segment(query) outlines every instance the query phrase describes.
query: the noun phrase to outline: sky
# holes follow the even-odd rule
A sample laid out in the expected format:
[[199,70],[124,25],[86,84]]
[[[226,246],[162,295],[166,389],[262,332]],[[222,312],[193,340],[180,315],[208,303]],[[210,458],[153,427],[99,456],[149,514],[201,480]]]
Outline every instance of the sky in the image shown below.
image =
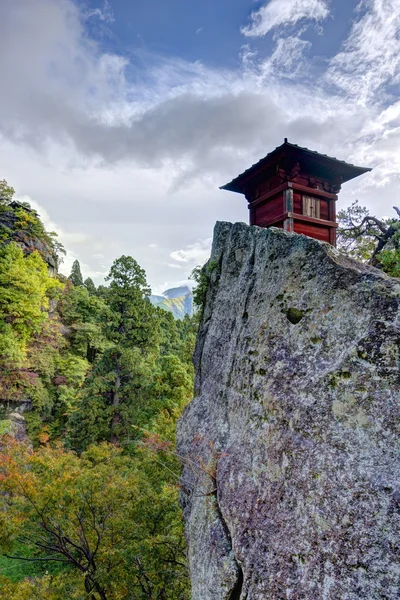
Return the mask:
[[80,260],[83,275],[101,283],[114,259],[124,254],[133,256],[145,270],[154,294],[185,282],[193,268],[208,258],[214,224],[218,220],[248,222],[247,203],[243,196],[218,189],[281,143],[283,139],[361,166],[374,167],[372,172],[344,185],[339,198],[339,209],[357,199],[379,217],[392,215],[392,205],[400,205],[400,0],[152,0],[0,0],[0,176],[16,189],[16,196],[32,203],[49,229],[57,231],[68,252],[60,270],[68,275],[74,259]]

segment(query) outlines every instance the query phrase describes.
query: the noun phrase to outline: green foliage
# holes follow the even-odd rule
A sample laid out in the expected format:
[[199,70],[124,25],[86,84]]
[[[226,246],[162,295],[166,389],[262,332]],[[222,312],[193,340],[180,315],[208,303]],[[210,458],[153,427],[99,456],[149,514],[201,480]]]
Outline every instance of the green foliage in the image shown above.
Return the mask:
[[339,225],[337,232],[337,245],[340,250],[355,259],[364,262],[370,260],[376,247],[376,237],[380,232],[376,226],[365,232],[364,222],[365,218],[369,216],[369,212],[367,208],[360,206],[359,201],[355,200],[348,209],[343,209],[339,211],[337,217]]
[[84,285],[90,295],[95,295],[96,293],[96,288],[94,283],[92,279],[91,278],[87,278],[84,282]]
[[[17,592],[18,588],[21,589],[21,584],[17,586],[10,586],[6,584],[23,582],[26,578],[33,578],[38,577],[45,578],[50,572],[53,576],[66,568],[58,563],[35,561],[11,560],[5,556],[0,556],[0,598],[14,598],[10,591],[10,596],[4,596],[5,591],[12,590],[16,597],[18,597]],[[34,554],[28,551],[25,544],[17,542],[14,547],[15,551],[18,556],[23,556],[27,558],[33,558]],[[41,589],[40,583],[37,588]]]
[[[0,545],[7,556],[32,557],[57,562],[70,568],[57,575],[58,593],[69,586],[69,597],[98,599],[102,600],[132,597],[140,599],[164,598],[168,600],[188,598],[188,584],[184,564],[184,550],[181,520],[175,511],[177,488],[154,471],[155,461],[144,453],[139,461],[123,455],[120,450],[105,444],[90,447],[81,457],[59,448],[44,447],[33,453],[9,439],[0,460],[0,476],[5,494],[0,499]],[[45,583],[42,579],[34,583],[39,588]],[[24,554],[16,554],[21,547],[24,543]]]
[[[57,241],[57,234],[54,232],[47,232],[42,222],[36,212],[32,212],[21,207],[18,207],[13,210],[15,216],[14,229],[23,233],[22,238],[27,238],[28,240],[35,239],[45,244],[45,246],[41,252],[44,259],[47,254],[53,253],[56,262],[60,262],[60,255],[65,254],[65,250],[62,244]],[[30,208],[28,203],[25,203],[27,208]]]
[[390,275],[394,277],[400,277],[400,251],[398,248],[394,249],[384,250],[379,253],[379,262],[383,271]]
[[202,313],[211,276],[219,267],[218,263],[214,260],[210,260],[202,266],[204,267],[198,266],[192,271],[190,278],[194,280],[197,285],[195,287],[193,291],[194,304],[200,311]]
[[[368,263],[383,270],[390,275],[396,277],[400,276],[400,221],[396,219],[379,219],[370,215],[368,209],[359,205],[357,199],[349,208],[338,213],[339,226],[338,231],[338,248],[350,256],[360,261]],[[400,214],[395,206],[396,213]]]
[[58,304],[58,309],[64,324],[69,330],[67,335],[70,342],[71,350],[80,356],[85,357],[89,362],[93,362],[98,354],[102,352],[107,346],[107,341],[104,332],[105,325],[111,317],[110,310],[104,301],[99,297],[90,295],[89,291],[84,287],[75,287],[67,284],[65,291]]
[[[30,347],[43,331],[48,317],[46,311],[49,305],[49,296],[59,291],[61,286],[57,280],[49,277],[46,266],[39,254],[35,252],[26,256],[18,245],[13,242],[0,249],[0,397],[4,400],[21,400],[27,395],[38,405],[43,406],[47,404],[47,394],[37,376],[36,372],[32,371],[29,362]],[[40,363],[40,353],[35,359]]]
[[5,322],[0,325],[0,398],[4,401],[23,401],[29,398],[37,409],[42,410],[49,408],[50,398],[45,386],[38,373],[42,356],[39,352],[36,356],[35,367],[32,368],[30,356],[34,345],[46,324],[46,315],[45,308],[48,302],[47,293],[59,285],[55,280],[48,277],[46,268],[41,258],[34,254],[24,257],[21,250],[16,246],[10,245],[0,251],[0,282],[4,282],[4,287],[0,287],[0,313]]
[[158,316],[161,328],[159,341],[161,354],[170,354],[175,355],[187,366],[191,369],[193,368],[192,361],[194,348],[198,327],[198,319],[197,315],[192,316],[186,315],[182,320],[176,320],[171,313],[159,309]]
[[66,253],[63,246],[57,239],[57,234],[54,232],[47,232],[39,216],[30,206],[28,202],[12,202],[14,193],[14,189],[3,179],[0,183],[0,240],[3,244],[15,241],[24,246],[25,252],[30,253],[33,247],[48,262],[56,266],[61,260],[61,255]]
[[60,600],[63,598],[82,600],[82,595],[72,595],[73,591],[72,585],[67,585],[65,580],[49,575],[47,568],[43,577],[36,576],[44,569],[33,562],[30,567],[24,566],[10,565],[10,560],[0,558],[0,572],[7,576],[0,577],[0,600]]
[[86,381],[81,397],[81,401],[69,421],[68,444],[82,452],[89,444],[105,440],[122,444],[127,448],[135,444],[141,434],[141,430],[149,428],[160,412],[166,410],[172,412],[176,409],[182,410],[184,406],[191,399],[193,384],[193,366],[185,364],[175,355],[157,356],[153,353],[145,354],[138,348],[123,349],[113,348],[104,352],[95,365]]
[[122,256],[114,262],[106,279],[109,283],[106,298],[107,303],[112,312],[112,317],[107,331],[109,339],[118,344],[146,348],[151,348],[156,344],[158,335],[158,322],[155,316],[155,310],[148,299],[151,291],[147,284],[145,272],[132,257]]
[[[198,317],[175,320],[172,315],[151,305],[145,272],[132,257],[122,256],[113,263],[107,280],[109,285],[96,288],[90,277],[83,283],[78,262],[75,269],[76,282],[50,277],[43,255],[57,244],[53,234],[47,232],[34,212],[0,201],[0,332],[0,402],[16,404],[22,402],[32,409],[25,413],[28,433],[35,452],[21,446],[6,437],[13,432],[9,419],[2,420],[0,454],[0,550],[29,560],[0,558],[0,597],[9,600],[109,599],[185,600],[189,598],[182,523],[177,501],[179,466],[174,450],[176,422],[192,395],[193,379],[192,356],[198,323]],[[68,546],[76,563],[61,552],[63,562],[35,560],[47,558],[46,544],[57,539],[56,532],[77,545]],[[75,546],[87,542],[92,550],[97,544],[96,527],[101,533],[101,540],[95,552],[95,565],[86,558],[83,571],[77,563],[85,558],[85,552]],[[30,241],[26,247],[38,247],[41,252],[24,253],[14,239]],[[13,191],[11,187],[3,193],[11,200]],[[60,440],[65,440],[69,450],[60,447]]]
[[48,308],[49,291],[60,289],[60,284],[54,279],[48,276],[46,265],[37,251],[25,257],[21,248],[14,242],[0,249],[0,319],[11,325],[13,330],[17,333],[22,343],[27,342],[38,329],[45,318],[44,309]]
[[7,204],[12,201],[13,195],[14,197],[15,192],[14,188],[8,185],[7,181],[3,179],[4,180],[0,180],[0,203],[3,204]]
[[9,419],[5,419],[0,421],[0,437],[2,437],[8,434],[12,434],[12,421]]
[[83,286],[83,279],[80,267],[80,264],[78,260],[75,260],[73,263],[70,276],[69,277],[70,281],[76,286]]
[[14,368],[21,367],[24,361],[25,355],[25,346],[18,335],[17,331],[13,329],[11,323],[2,322],[4,323],[0,323],[0,364],[5,364],[7,363]]
[[95,364],[86,382],[82,395],[82,399],[76,411],[71,417],[69,424],[69,444],[80,451],[92,443],[105,440],[115,443],[122,438],[129,440],[130,434],[129,425],[133,422],[137,422],[142,411],[146,411],[152,377],[153,362],[137,348],[123,349],[114,347],[105,351]]

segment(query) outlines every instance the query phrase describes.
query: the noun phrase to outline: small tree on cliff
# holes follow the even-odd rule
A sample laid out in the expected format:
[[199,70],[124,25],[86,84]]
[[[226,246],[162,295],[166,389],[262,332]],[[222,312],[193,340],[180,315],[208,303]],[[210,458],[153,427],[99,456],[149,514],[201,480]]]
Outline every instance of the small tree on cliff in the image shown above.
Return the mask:
[[9,204],[11,201],[14,195],[15,191],[12,187],[8,185],[7,181],[4,179],[0,181],[0,204]]
[[83,286],[83,279],[80,267],[80,264],[78,260],[75,260],[72,266],[71,273],[69,277],[70,281],[76,286]]
[[[338,232],[338,248],[354,258],[381,269],[390,275],[400,277],[400,220],[396,218],[378,218],[370,214],[367,208],[360,206],[357,199],[349,208],[339,211],[338,216],[339,225]],[[400,216],[400,211],[397,207],[393,207],[396,213]]]

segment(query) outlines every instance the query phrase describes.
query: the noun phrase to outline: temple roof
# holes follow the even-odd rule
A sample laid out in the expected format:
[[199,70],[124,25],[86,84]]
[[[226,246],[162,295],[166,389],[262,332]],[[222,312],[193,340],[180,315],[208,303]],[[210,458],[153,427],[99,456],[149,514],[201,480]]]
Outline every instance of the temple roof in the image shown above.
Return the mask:
[[372,170],[371,168],[359,167],[346,162],[288,142],[286,137],[284,143],[261,159],[231,181],[220,188],[226,190],[240,193],[244,193],[244,186],[263,171],[280,160],[289,162],[301,162],[301,169],[308,169],[313,172],[316,176],[320,175],[325,177],[338,179],[343,183]]

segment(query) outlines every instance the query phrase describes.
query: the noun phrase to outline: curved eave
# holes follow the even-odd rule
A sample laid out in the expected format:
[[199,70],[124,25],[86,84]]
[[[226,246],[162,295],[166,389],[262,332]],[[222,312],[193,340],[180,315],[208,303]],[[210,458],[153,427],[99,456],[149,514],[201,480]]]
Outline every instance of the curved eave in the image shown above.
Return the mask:
[[303,157],[306,162],[310,161],[317,168],[323,169],[327,171],[333,171],[340,176],[342,183],[349,181],[372,170],[371,168],[361,167],[337,159],[285,141],[285,143],[274,150],[228,183],[218,188],[225,190],[243,194],[245,187],[254,176],[259,173],[270,164],[274,162],[281,153],[292,155],[297,154]]

